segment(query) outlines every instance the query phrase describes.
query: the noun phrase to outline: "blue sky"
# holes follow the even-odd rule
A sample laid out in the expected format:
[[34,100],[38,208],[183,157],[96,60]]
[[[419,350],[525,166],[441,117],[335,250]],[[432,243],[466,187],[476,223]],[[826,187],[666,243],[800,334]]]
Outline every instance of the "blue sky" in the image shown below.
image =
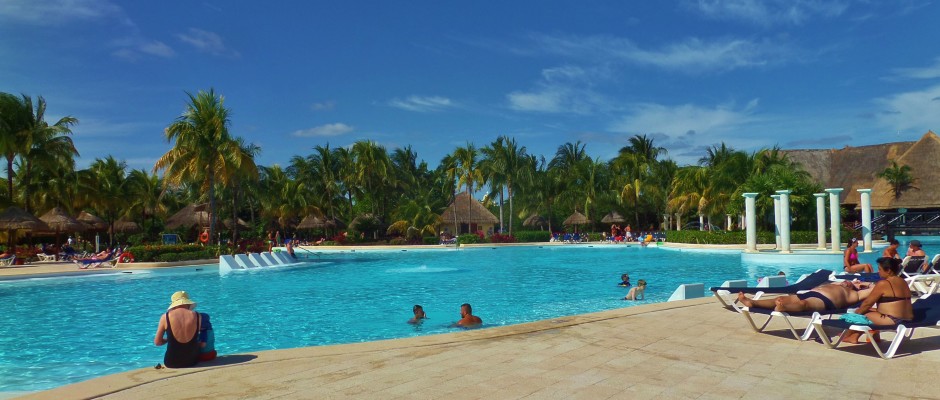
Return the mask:
[[940,6],[930,1],[699,0],[615,2],[585,1],[573,2],[307,1],[285,2],[200,1],[120,2],[105,0],[2,0],[0,8],[0,91],[45,96],[52,118],[71,114],[81,121],[73,131],[82,167],[109,153],[135,167],[148,169],[169,147],[162,130],[184,110],[186,93],[211,88],[224,95],[232,114],[231,133],[263,147],[259,164],[286,164],[292,155],[308,155],[314,145],[344,146],[368,138],[391,149],[409,144],[433,167],[446,154],[469,141],[481,147],[503,134],[515,137],[531,153],[549,156],[564,142],[582,140],[591,156],[609,159],[634,134],[648,134],[680,164],[694,163],[708,147],[723,141],[738,149],[752,150],[777,144],[784,148],[829,148],[911,140],[940,127],[940,43],[936,32]]

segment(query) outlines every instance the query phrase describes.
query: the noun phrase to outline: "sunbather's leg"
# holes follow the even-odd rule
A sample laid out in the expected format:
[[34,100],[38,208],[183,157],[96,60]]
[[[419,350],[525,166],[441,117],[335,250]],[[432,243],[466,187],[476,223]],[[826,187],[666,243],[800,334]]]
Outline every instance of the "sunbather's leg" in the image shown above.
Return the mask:
[[794,296],[783,296],[773,299],[766,299],[754,300],[747,297],[742,291],[738,295],[738,301],[742,304],[747,307],[752,307],[768,309],[775,309],[778,299],[789,297],[796,297]]
[[856,264],[845,268],[846,272],[853,273],[872,273],[873,269],[871,264]]
[[[864,315],[875,324],[873,325],[894,325],[898,322],[877,311],[870,311]],[[858,344],[862,332],[852,331],[847,333],[843,340],[843,342],[854,344]],[[876,331],[873,336],[876,342],[880,342],[880,332]]]

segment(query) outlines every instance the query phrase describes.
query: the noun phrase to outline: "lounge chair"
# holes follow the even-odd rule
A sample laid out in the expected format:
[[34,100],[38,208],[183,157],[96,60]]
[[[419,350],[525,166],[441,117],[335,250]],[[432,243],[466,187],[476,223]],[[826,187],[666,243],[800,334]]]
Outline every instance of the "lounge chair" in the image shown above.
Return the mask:
[[[833,274],[831,270],[820,269],[791,285],[776,287],[711,287],[710,289],[722,305],[726,307],[730,306],[734,307],[734,300],[730,304],[721,296],[733,293],[739,293],[752,294],[758,297],[764,294],[795,294],[801,291],[810,290],[829,281],[829,277]],[[740,312],[739,308],[735,307],[736,310]]]
[[101,266],[106,263],[113,267],[115,264],[120,254],[117,250],[111,252],[105,257],[101,259],[94,258],[88,259],[79,259],[73,261],[78,265],[80,269],[97,268]]
[[900,274],[902,278],[909,278],[918,275],[923,274],[926,261],[926,257],[922,257],[906,256],[902,261]]
[[[782,317],[787,324],[789,330],[797,340],[804,341],[808,340],[812,335],[814,328],[811,321],[803,330],[802,334],[798,333],[789,317],[805,317],[814,319],[819,318],[823,315],[830,315],[843,314],[853,309],[849,308],[836,309],[823,311],[787,312],[782,312],[769,309],[742,307],[736,309],[743,315],[755,332],[762,333],[774,317]],[[759,328],[750,314],[760,314],[765,315],[768,317]]]
[[[861,332],[871,343],[878,355],[884,359],[893,358],[904,339],[912,336],[916,328],[927,327],[940,328],[940,296],[932,296],[928,298],[923,298],[913,303],[914,318],[910,321],[895,325],[854,325],[845,321],[832,319],[826,320],[814,317],[812,325],[824,344],[835,349],[842,341],[849,331]],[[892,331],[896,334],[884,352],[880,346],[871,335],[871,331],[887,332]],[[826,327],[843,330],[836,341],[832,341],[825,331]]]
[[0,267],[5,267],[13,265],[14,261],[15,261],[16,257],[15,255],[11,255],[9,256],[4,258],[0,258]]
[[56,261],[56,257],[57,258],[55,254],[51,254],[51,255],[43,253],[37,253],[38,262],[52,262]]
[[940,274],[934,274],[922,274],[911,277],[905,279],[910,289],[913,293],[917,293],[919,298],[926,298],[938,292],[940,288]]
[[846,274],[834,275],[831,277],[832,279],[851,280],[858,280],[864,282],[876,282],[881,279],[879,274],[876,272],[871,273],[860,273]]

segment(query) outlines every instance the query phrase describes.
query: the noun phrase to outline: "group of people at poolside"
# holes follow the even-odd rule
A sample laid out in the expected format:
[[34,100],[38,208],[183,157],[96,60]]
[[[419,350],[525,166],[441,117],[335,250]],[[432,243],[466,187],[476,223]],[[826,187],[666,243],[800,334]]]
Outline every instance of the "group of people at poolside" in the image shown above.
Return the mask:
[[[469,303],[465,303],[460,306],[460,319],[449,326],[453,327],[472,328],[480,327],[483,323],[481,318],[473,314],[472,307]],[[413,311],[414,317],[407,321],[410,324],[421,324],[428,318],[422,306],[420,305],[413,305]]]
[[[782,296],[771,299],[754,300],[745,296],[744,293],[738,293],[738,301],[748,307],[764,308],[782,312],[827,311],[842,309],[857,306],[855,313],[865,316],[874,325],[895,325],[913,319],[912,294],[906,282],[899,275],[901,268],[901,260],[895,257],[885,257],[877,258],[879,280],[874,283],[851,281],[824,284],[804,293]],[[842,340],[848,343],[858,343],[860,332],[852,332]]]
[[[843,258],[843,269],[849,273],[874,273],[873,265],[860,263],[858,253],[859,239],[855,238],[851,238],[847,243]],[[919,257],[924,259],[928,256],[922,248],[922,243],[918,240],[910,240],[909,247],[905,255],[911,257]],[[899,242],[892,238],[889,242],[889,246],[884,249],[882,253],[882,257],[891,258],[901,260],[902,258],[898,250]],[[923,268],[925,272],[929,266],[925,261]]]

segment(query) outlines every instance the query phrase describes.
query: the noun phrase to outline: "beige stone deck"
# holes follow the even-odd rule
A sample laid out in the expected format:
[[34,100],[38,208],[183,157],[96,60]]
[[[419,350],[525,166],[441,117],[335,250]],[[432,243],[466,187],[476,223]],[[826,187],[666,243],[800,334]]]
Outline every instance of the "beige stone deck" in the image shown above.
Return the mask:
[[832,350],[817,342],[800,342],[789,336],[782,321],[772,323],[770,335],[754,333],[739,314],[722,308],[711,298],[640,306],[511,326],[397,340],[261,352],[226,356],[207,366],[183,370],[143,369],[100,378],[27,396],[32,399],[103,398],[124,399],[239,398],[329,399],[334,398],[404,399],[444,398],[449,399],[600,399],[689,398],[712,399],[747,398],[757,399],[852,398],[940,398],[935,376],[940,364],[940,331],[920,330],[900,349],[898,358],[886,361],[878,358],[868,344]]

